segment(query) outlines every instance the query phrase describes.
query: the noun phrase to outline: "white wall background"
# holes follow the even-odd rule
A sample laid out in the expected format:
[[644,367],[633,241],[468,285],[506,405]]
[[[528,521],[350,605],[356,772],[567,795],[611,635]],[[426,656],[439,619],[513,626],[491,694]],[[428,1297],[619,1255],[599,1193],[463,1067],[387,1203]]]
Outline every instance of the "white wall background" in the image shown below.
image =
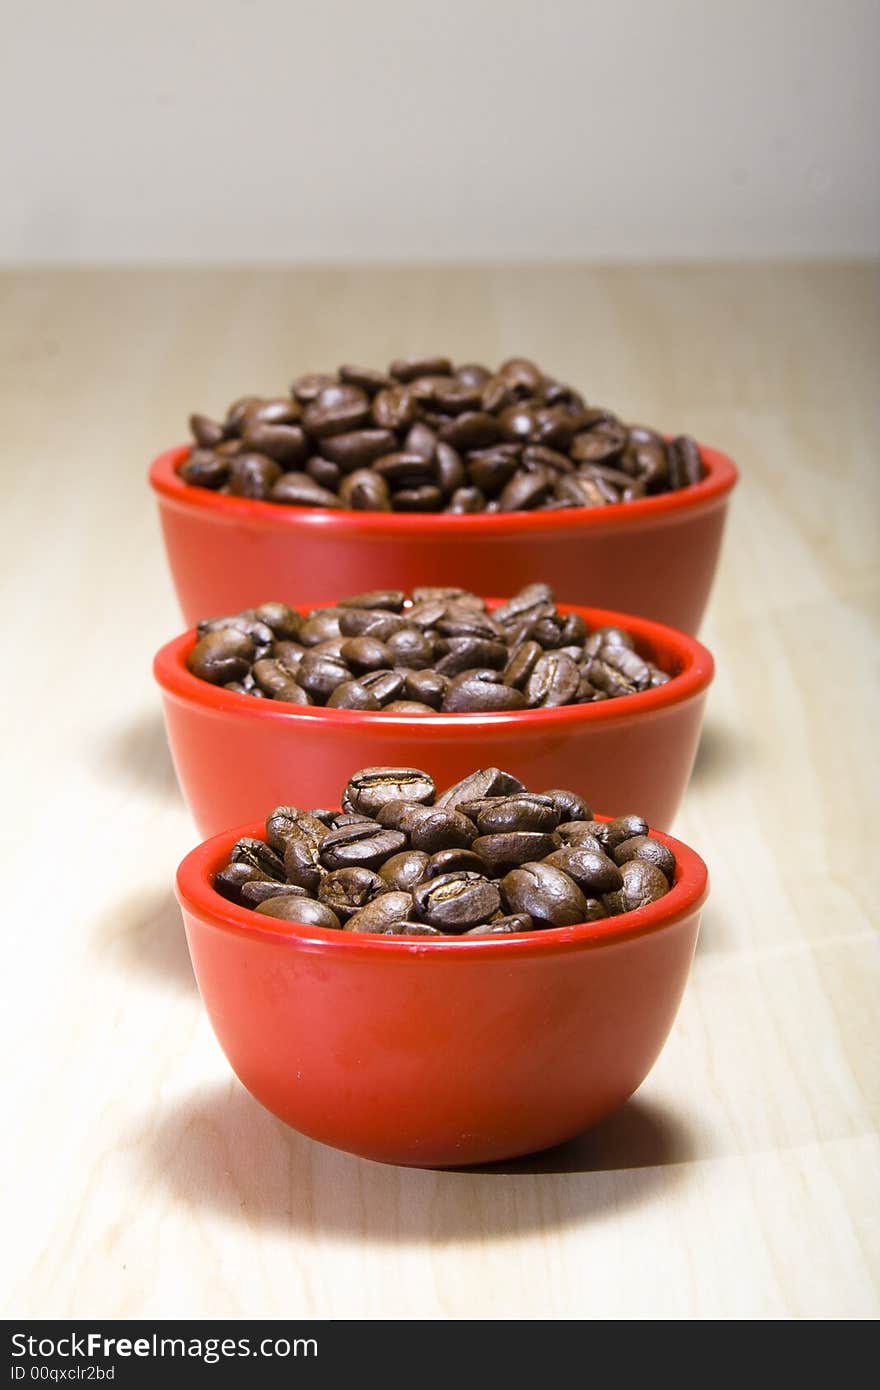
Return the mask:
[[870,0],[267,0],[3,0],[0,69],[0,260],[58,262],[446,259],[549,257],[656,258],[872,253],[880,250],[880,188],[876,143],[880,125],[880,1]]

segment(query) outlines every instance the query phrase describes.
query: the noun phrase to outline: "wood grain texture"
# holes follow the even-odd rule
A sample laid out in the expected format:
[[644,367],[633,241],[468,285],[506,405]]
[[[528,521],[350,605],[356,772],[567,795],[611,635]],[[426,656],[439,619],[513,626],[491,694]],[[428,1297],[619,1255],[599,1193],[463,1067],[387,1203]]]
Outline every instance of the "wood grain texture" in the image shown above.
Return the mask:
[[[878,993],[876,807],[878,740],[871,718],[878,650],[878,274],[871,265],[814,266],[179,272],[21,272],[0,278],[6,742],[4,1007],[8,1142],[3,1160],[4,1308],[16,1316],[692,1317],[875,1317],[880,1309]],[[674,829],[708,860],[714,884],[689,990],[667,1050],[636,1098],[606,1125],[560,1150],[478,1172],[417,1172],[365,1163],[302,1139],[261,1110],[232,1078],[200,1007],[170,886],[174,865],[195,839],[171,772],[149,666],[153,650],[181,627],[143,474],[151,454],[182,437],[190,408],[217,411],[242,391],[281,388],[298,371],[348,360],[382,361],[427,347],[488,361],[523,351],[628,417],[691,432],[734,455],[744,470],[705,636],[719,661],[702,746],[686,805]]]

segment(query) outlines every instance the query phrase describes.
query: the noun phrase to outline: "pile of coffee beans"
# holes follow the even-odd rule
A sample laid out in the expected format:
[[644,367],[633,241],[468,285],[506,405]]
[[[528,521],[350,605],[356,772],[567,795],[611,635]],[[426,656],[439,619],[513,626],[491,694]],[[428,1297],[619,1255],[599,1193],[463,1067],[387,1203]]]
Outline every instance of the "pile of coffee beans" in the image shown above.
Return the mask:
[[342,793],[342,811],[277,806],[266,819],[266,839],[242,838],[233,846],[229,863],[216,874],[213,887],[224,897],[264,915],[299,923],[362,933],[411,936],[500,936],[597,920],[635,910],[666,895],[675,877],[675,859],[668,847],[650,834],[645,820],[635,814],[600,823],[578,793],[556,789],[532,794],[517,777],[493,767],[476,771],[438,796],[432,777],[416,768],[366,768],[352,776]]
[[293,506],[374,511],[479,513],[599,507],[681,489],[700,480],[702,471],[698,447],[687,435],[668,442],[653,429],[623,423],[608,409],[588,405],[577,391],[549,376],[530,360],[512,357],[494,371],[477,363],[455,366],[447,356],[393,361],[386,372],[344,364],[336,373],[313,373],[294,380],[288,395],[269,398],[248,395],[233,402],[221,423],[198,413],[189,418],[195,445],[179,471],[186,483],[232,495]]
[[636,652],[631,634],[617,627],[599,627],[591,632],[578,614],[558,612],[549,586],[533,583],[490,613],[481,597],[460,588],[418,588],[408,598],[403,591],[375,591],[343,598],[334,606],[301,615],[282,602],[272,602],[232,615],[202,621],[187,665],[194,675],[226,689],[295,704],[313,704],[342,709],[414,714],[510,711],[589,703],[632,694],[667,682],[671,677]]

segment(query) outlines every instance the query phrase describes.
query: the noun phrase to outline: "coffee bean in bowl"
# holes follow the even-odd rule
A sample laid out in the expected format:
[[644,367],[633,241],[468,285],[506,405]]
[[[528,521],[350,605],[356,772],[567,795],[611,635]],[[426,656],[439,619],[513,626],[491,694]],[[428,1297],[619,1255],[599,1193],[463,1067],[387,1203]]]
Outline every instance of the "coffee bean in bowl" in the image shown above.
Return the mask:
[[[693,850],[657,831],[645,836],[672,857],[674,882],[646,906],[556,927],[551,920],[605,889],[614,871],[637,878],[633,867],[660,867],[638,856],[638,817],[609,834],[579,798],[555,789],[536,794],[516,789],[520,780],[485,767],[428,801],[395,798],[371,810],[382,829],[420,825],[442,810],[492,834],[505,834],[527,801],[535,807],[527,824],[547,823],[547,805],[564,817],[554,831],[584,862],[563,860],[567,883],[546,872],[547,893],[529,863],[487,874],[471,847],[397,851],[378,866],[323,867],[320,848],[338,828],[358,827],[360,812],[303,811],[285,804],[269,819],[226,830],[192,851],[178,869],[177,890],[198,985],[214,1030],[238,1078],[269,1111],[311,1138],[379,1161],[420,1166],[453,1166],[497,1160],[560,1143],[602,1119],[635,1091],[654,1064],[674,1020],[692,959],[708,884],[705,867]],[[257,856],[252,841],[262,841],[285,863],[285,835],[303,849],[289,855],[299,871],[309,859],[323,870],[316,894],[288,881],[274,858]],[[529,905],[507,911],[505,893]],[[231,863],[235,846],[244,841],[244,855]],[[548,929],[534,927],[538,908]]]
[[430,774],[413,767],[374,767],[354,773],[341,791],[341,811],[277,806],[266,819],[266,841],[247,835],[233,844],[228,862],[213,879],[217,893],[264,916],[353,932],[395,936],[501,936],[601,920],[649,905],[669,892],[677,872],[674,854],[667,844],[652,836],[645,821],[634,814],[600,821],[577,793],[560,789],[531,793],[516,776],[496,768],[480,769],[439,793]]
[[580,613],[559,611],[550,586],[532,583],[508,601],[493,606],[465,589],[418,588],[409,596],[401,590],[374,591],[339,599],[336,605],[301,613],[281,602],[266,603],[231,615],[201,621],[186,665],[193,676],[238,693],[287,703],[371,712],[418,714],[491,713],[593,703],[639,693],[665,684],[673,674],[638,654],[633,636],[623,627],[605,624],[589,628]]
[[634,612],[695,633],[708,597],[737,470],[729,458],[680,434],[671,440],[656,430],[625,423],[522,359],[508,359],[497,370],[428,357],[392,364],[386,372],[353,365],[296,379],[289,391],[274,397],[244,396],[235,401],[220,420],[192,416],[193,445],[167,449],[149,469],[173,577],[187,624],[209,613],[230,613],[258,604],[268,594],[295,594],[299,602],[315,604],[326,596],[328,573],[352,590],[430,584],[459,585],[479,593],[512,593],[531,581],[549,582],[562,600]]
[[179,470],[185,484],[237,497],[296,507],[411,513],[440,512],[463,515],[605,507],[678,491],[701,482],[703,467],[698,446],[686,434],[669,441],[654,429],[622,423],[610,409],[586,403],[582,395],[525,358],[509,358],[496,369],[477,364],[456,365],[446,356],[394,360],[386,371],[350,365],[297,378],[286,393],[275,397],[244,396],[231,403],[221,421],[196,413],[189,418],[194,444]]
[[[416,606],[400,589],[366,596],[367,602],[292,610],[278,603],[218,620],[175,638],[157,653],[154,663],[172,755],[182,791],[202,834],[211,834],[238,820],[251,819],[290,796],[302,806],[332,805],[352,768],[405,762],[430,773],[441,787],[482,763],[505,767],[531,786],[589,785],[599,805],[612,812],[637,805],[654,826],[672,822],[693,765],[713,663],[710,653],[693,639],[666,627],[609,610],[559,607],[536,611],[534,636],[517,626],[488,639],[499,647],[495,665],[445,674],[435,668],[451,655],[456,662],[488,637],[468,630],[495,618],[510,602],[474,600],[472,608],[459,607],[451,631],[411,629]],[[583,640],[576,669],[595,666],[600,680],[617,671],[605,690],[581,678],[572,704],[553,703],[570,695],[573,685],[566,663]],[[634,655],[652,672],[649,687],[624,696],[629,679],[623,666]],[[574,642],[558,626],[576,618],[586,636]],[[535,670],[555,668],[557,681],[538,682]],[[439,624],[438,608],[432,602],[421,610]],[[567,649],[540,644],[567,639]],[[589,655],[594,642],[601,642],[599,658]],[[377,622],[380,630],[350,632]],[[401,604],[399,613],[375,604]]]

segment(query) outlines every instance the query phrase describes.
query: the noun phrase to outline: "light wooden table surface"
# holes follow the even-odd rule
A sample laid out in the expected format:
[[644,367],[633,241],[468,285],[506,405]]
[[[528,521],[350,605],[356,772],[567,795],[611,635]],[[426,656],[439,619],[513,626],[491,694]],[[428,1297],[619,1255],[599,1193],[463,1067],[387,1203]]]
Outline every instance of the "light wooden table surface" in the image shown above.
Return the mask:
[[[880,1311],[877,979],[877,735],[869,720],[877,654],[879,277],[869,265],[735,268],[384,271],[18,273],[1,278],[6,764],[4,1024],[7,1078],[3,1240],[6,1313],[23,1316],[265,1316],[622,1318],[873,1317]],[[181,628],[144,474],[150,455],[182,437],[190,408],[219,412],[234,394],[281,388],[298,372],[347,360],[376,361],[427,348],[490,361],[522,351],[628,417],[690,432],[731,452],[743,471],[705,637],[719,660],[697,770],[676,830],[708,859],[714,884],[688,993],[669,1044],[650,1079],[615,1120],[561,1150],[480,1172],[423,1172],[382,1167],[312,1144],[273,1120],[232,1079],[197,998],[171,884],[175,863],[197,839],[174,784],[149,666],[154,649]]]

